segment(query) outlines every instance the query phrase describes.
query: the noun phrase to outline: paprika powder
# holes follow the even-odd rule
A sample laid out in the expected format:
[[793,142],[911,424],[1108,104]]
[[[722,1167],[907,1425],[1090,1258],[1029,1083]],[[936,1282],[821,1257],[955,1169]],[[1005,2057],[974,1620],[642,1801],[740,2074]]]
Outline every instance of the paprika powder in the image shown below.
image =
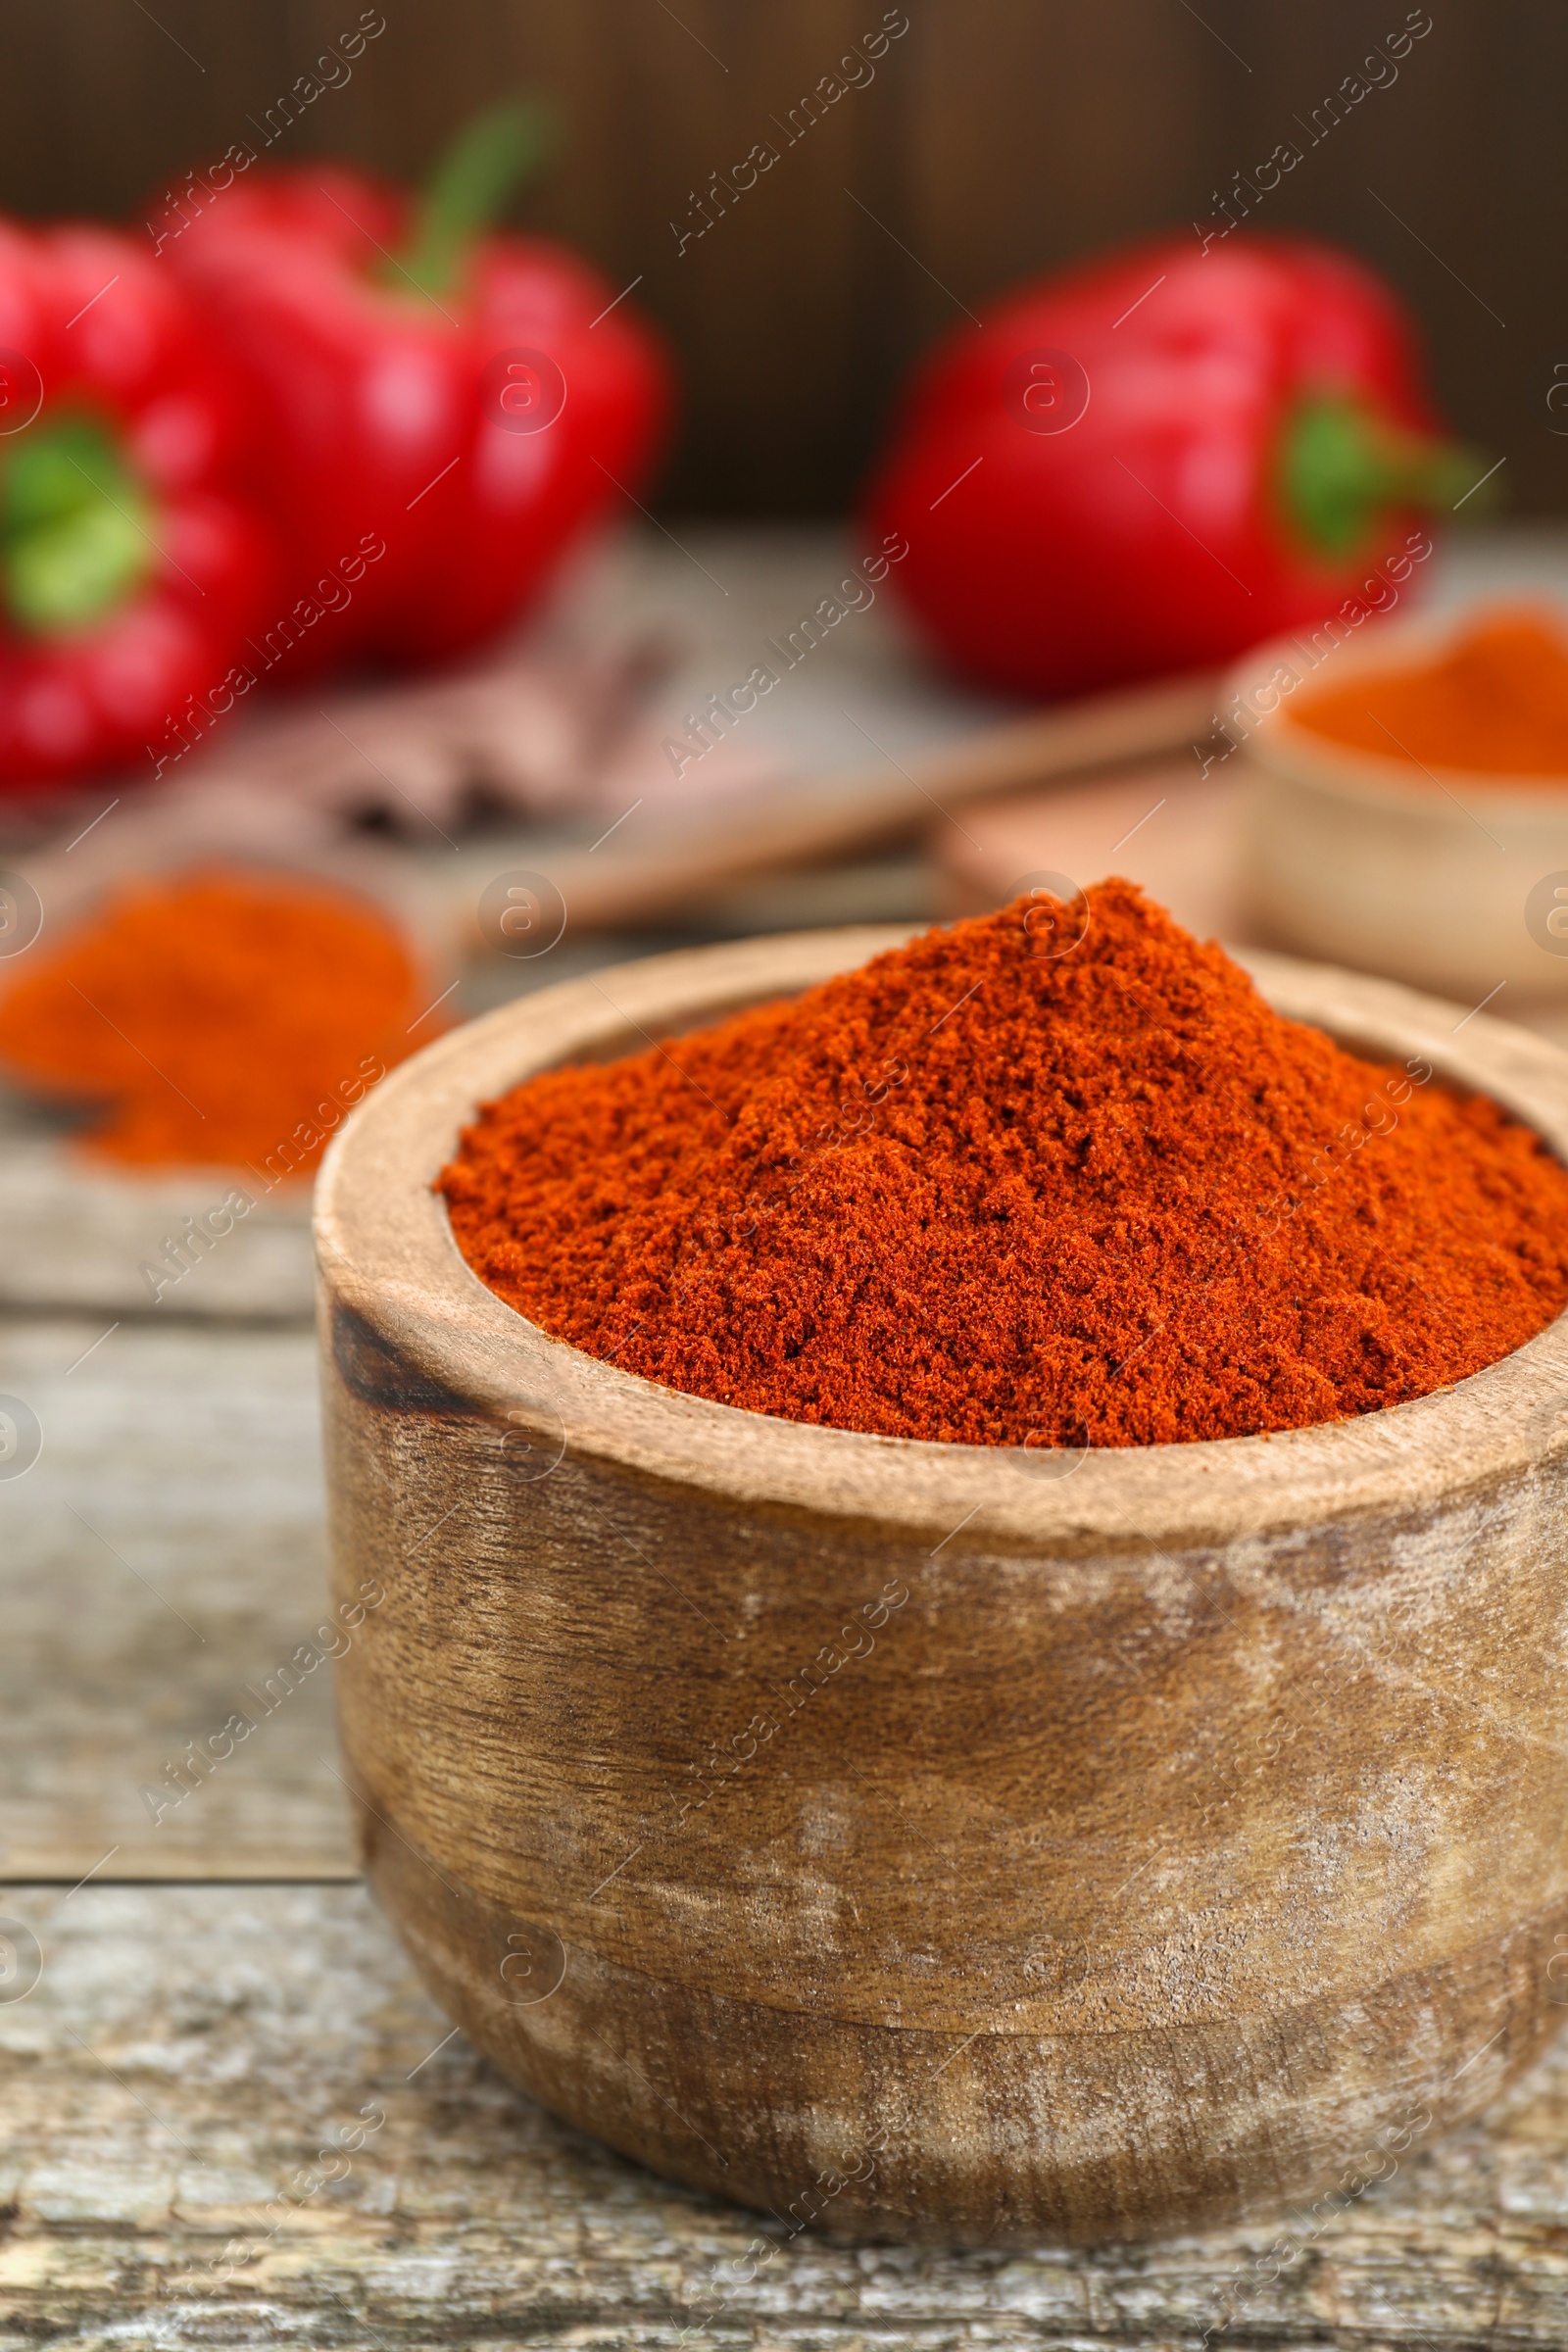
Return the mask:
[[1568,778],[1568,636],[1557,609],[1544,604],[1494,608],[1480,612],[1433,660],[1371,673],[1304,698],[1292,711],[1300,726],[1350,749],[1409,766],[1411,783],[1419,783],[1424,767],[1449,767],[1506,778],[1511,783],[1559,783]]
[[420,1023],[428,983],[398,928],[368,901],[336,887],[294,875],[214,868],[129,882],[55,948],[36,951],[0,997],[0,1069],[38,1093],[96,1106],[79,1142],[92,1157],[129,1165],[253,1165],[267,1183],[309,1172],[336,1124],[385,1070],[445,1025],[438,1013]]
[[460,1249],[484,1282],[547,1332],[629,1372],[731,1406],[842,1429],[991,1446],[1125,1446],[1272,1432],[1393,1406],[1466,1377],[1537,1334],[1568,1301],[1568,1171],[1494,1102],[1447,1091],[1423,1059],[1384,1069],[1275,1012],[1218,946],[1196,942],[1129,883],[1112,878],[1068,904],[1039,899],[928,934],[807,992],[616,1061],[549,1070],[483,1107],[438,1181]]

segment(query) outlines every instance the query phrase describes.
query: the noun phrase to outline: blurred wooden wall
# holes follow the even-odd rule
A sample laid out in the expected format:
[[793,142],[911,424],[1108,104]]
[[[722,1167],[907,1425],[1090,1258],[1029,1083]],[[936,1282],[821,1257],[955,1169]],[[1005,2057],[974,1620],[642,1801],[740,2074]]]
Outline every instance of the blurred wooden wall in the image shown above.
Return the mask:
[[[785,147],[776,124],[884,15],[880,0],[377,0],[386,28],[270,149],[281,161],[334,153],[412,174],[471,107],[519,84],[556,94],[568,131],[564,153],[519,217],[578,243],[664,325],[688,384],[682,439],[661,493],[664,508],[747,514],[822,513],[849,496],[908,358],[1003,283],[1103,243],[1211,214],[1215,191],[1266,158],[1408,13],[1405,0],[906,0],[909,30],[809,130]],[[1429,0],[1432,26],[1397,72],[1304,156],[1256,218],[1344,240],[1392,277],[1425,321],[1442,400],[1467,437],[1499,457],[1511,512],[1559,511],[1568,503],[1568,391],[1548,410],[1554,368],[1568,385],[1568,229],[1561,111],[1568,75],[1568,13],[1557,0]],[[0,15],[0,204],[24,212],[87,211],[140,219],[144,195],[256,133],[254,126],[361,15],[362,0],[6,0]],[[709,234],[679,249],[672,225],[700,225],[691,196],[761,139],[780,147],[779,161]]]

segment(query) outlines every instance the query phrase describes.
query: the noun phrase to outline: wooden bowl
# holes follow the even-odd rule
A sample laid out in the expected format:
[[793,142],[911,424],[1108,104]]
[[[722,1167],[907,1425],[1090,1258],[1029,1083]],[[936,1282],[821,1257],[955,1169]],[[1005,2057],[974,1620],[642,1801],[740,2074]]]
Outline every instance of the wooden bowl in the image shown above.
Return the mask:
[[1225,706],[1238,711],[1247,785],[1245,884],[1254,918],[1283,945],[1477,1002],[1506,983],[1511,997],[1559,998],[1568,993],[1568,929],[1550,885],[1568,881],[1568,778],[1530,783],[1504,773],[1421,766],[1395,754],[1385,759],[1342,746],[1299,723],[1316,686],[1340,688],[1356,677],[1432,660],[1471,614],[1463,611],[1440,619],[1374,624],[1313,662],[1295,639],[1257,650],[1231,676]]
[[[430,1184],[477,1102],[562,1060],[602,1057],[849,968],[905,935],[858,929],[669,955],[528,997],[445,1039],[388,1077],[331,1147],[317,1206],[337,1597],[366,1611],[338,1671],[342,1731],[372,1882],[436,1998],[510,2077],[556,2112],[662,2173],[837,2233],[979,2244],[1126,2238],[1190,2228],[1394,2170],[1399,2149],[1486,2103],[1561,2021],[1548,1962],[1568,1937],[1568,1744],[1563,1734],[1568,1340],[1563,1323],[1448,1393],[1349,1422],[1220,1443],[1053,1455],[890,1440],[761,1417],[665,1390],[545,1338],[467,1269]],[[1340,971],[1254,958],[1270,1001],[1378,1057],[1416,1056],[1513,1106],[1568,1156],[1568,1055],[1500,1023]]]

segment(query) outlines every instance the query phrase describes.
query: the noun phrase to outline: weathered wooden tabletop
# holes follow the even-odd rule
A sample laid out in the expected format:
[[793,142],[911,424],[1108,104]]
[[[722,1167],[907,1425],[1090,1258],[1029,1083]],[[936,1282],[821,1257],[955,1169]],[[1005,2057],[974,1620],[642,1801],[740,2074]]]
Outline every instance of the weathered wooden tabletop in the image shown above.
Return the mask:
[[[1017,2254],[836,2246],[661,2182],[553,2120],[504,2083],[429,2002],[358,1879],[333,1741],[328,1666],[308,1664],[325,1597],[307,1243],[300,1205],[274,1200],[154,1305],[137,1268],[165,1235],[216,1198],[210,1176],[149,1189],[73,1175],[54,1145],[0,1123],[0,1399],[21,1398],[42,1439],[0,1462],[0,2346],[742,2346],[800,2348],[999,2346],[1486,2346],[1568,2344],[1568,2046],[1550,2056],[1477,2128],[1401,2153],[1393,2176],[1317,2213],[1156,2248]],[[175,1803],[181,1753],[240,1712],[255,1731]]]

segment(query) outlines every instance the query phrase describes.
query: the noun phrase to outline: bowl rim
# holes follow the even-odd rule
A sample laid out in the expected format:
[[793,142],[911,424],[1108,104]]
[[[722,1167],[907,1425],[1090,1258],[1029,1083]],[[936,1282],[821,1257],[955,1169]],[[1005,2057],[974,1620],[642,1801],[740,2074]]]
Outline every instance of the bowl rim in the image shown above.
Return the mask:
[[[864,1522],[966,1551],[1148,1552],[1169,1543],[1200,1546],[1363,1513],[1420,1512],[1526,1470],[1568,1442],[1568,1310],[1516,1351],[1445,1391],[1354,1419],[1266,1435],[1057,1455],[871,1435],[767,1416],[665,1388],[552,1339],[492,1292],[463,1258],[432,1182],[478,1104],[542,1069],[575,1058],[600,1058],[852,969],[924,928],[900,925],[805,932],[677,951],[541,989],[447,1034],[387,1074],[333,1138],[317,1182],[314,1223],[324,1317],[344,1306],[422,1380],[527,1440],[546,1475],[568,1451],[748,1509],[841,1525]],[[1275,1008],[1380,1059],[1425,1058],[1438,1074],[1491,1095],[1531,1125],[1568,1162],[1568,1053],[1512,1025],[1384,980],[1254,951],[1236,952]]]
[[[1350,802],[1372,803],[1420,821],[1475,822],[1461,801],[1464,790],[1484,794],[1487,812],[1521,821],[1533,818],[1560,829],[1568,816],[1568,772],[1525,781],[1514,771],[1422,763],[1353,749],[1316,733],[1299,718],[1294,694],[1309,701],[1316,671],[1329,664],[1328,683],[1354,673],[1404,667],[1410,659],[1439,652],[1489,609],[1521,601],[1491,594],[1441,612],[1380,617],[1314,662],[1301,643],[1314,633],[1306,627],[1256,646],[1231,667],[1222,684],[1222,703],[1245,708],[1247,731],[1242,748],[1250,759],[1269,769]],[[1283,669],[1298,674],[1295,690],[1283,690],[1272,707],[1255,710],[1252,698]],[[1317,626],[1348,627],[1339,615]]]

